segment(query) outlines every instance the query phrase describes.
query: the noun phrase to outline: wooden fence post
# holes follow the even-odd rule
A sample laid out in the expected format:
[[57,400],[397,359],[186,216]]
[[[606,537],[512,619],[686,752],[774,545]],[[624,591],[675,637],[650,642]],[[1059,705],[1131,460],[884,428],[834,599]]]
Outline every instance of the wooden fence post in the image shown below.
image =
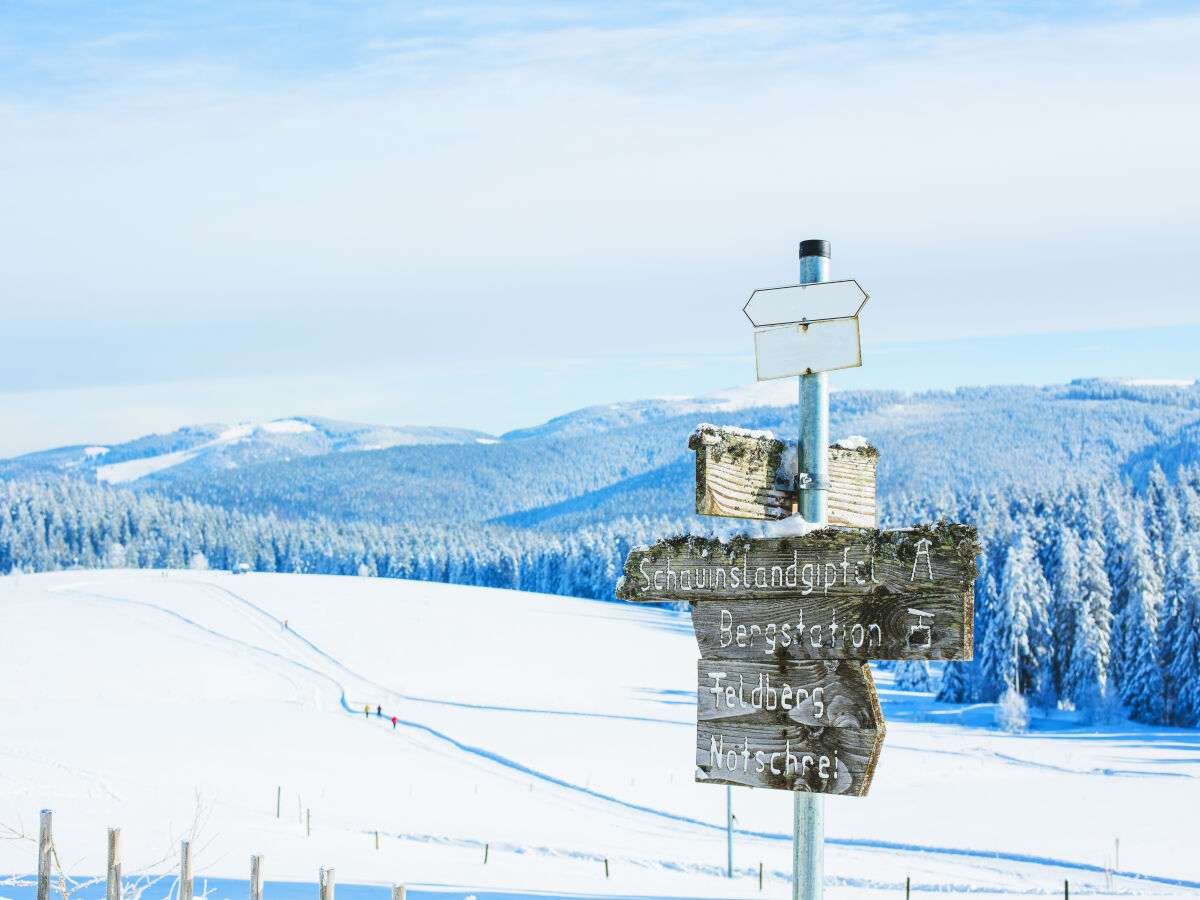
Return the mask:
[[179,900],[193,900],[193,864],[189,841],[181,841],[180,856],[180,873]]
[[119,828],[109,828],[107,832],[107,864],[106,887],[106,900],[120,900],[121,892],[121,833]]
[[306,836],[311,836],[311,809],[306,809]]
[[52,812],[48,809],[43,809],[40,814],[40,821],[38,851],[37,900],[49,900],[49,884],[51,864],[51,856],[53,844],[52,835]]
[[1069,900],[1069,880],[1064,879],[1064,900]]
[[334,900],[334,890],[335,884],[334,873],[334,869],[321,868],[319,874],[319,900]]
[[277,811],[276,816],[278,820],[281,816],[281,786],[277,786]]
[[250,885],[250,900],[262,900],[262,856],[258,855],[251,855],[251,862]]
[[392,887],[392,900],[406,900],[406,886],[403,884],[394,884]]
[[377,829],[374,833],[375,835],[375,849],[378,850],[379,848],[379,833]]

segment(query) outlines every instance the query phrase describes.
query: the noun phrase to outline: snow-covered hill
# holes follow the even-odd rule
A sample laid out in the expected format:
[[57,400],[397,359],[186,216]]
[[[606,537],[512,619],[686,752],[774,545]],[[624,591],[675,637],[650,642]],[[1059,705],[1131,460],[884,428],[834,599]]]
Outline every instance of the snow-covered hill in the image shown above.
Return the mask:
[[[265,853],[269,879],[306,881],[293,895],[309,896],[318,865],[335,866],[340,882],[392,882],[580,895],[782,896],[788,888],[791,800],[780,792],[736,790],[735,880],[724,880],[724,790],[693,783],[695,644],[686,615],[608,603],[398,580],[156,571],[75,571],[0,580],[0,824],[34,830],[38,808],[54,809],[58,852],[70,870],[91,875],[102,870],[105,826],[123,826],[127,874],[155,859],[191,826],[198,791],[208,814],[198,844],[197,877],[245,877],[247,854]],[[1007,736],[989,729],[990,707],[940,707],[924,695],[898,692],[885,672],[880,679],[889,734],[870,798],[829,798],[826,867],[830,898],[898,896],[908,875],[917,890],[1061,895],[1064,878],[1078,894],[1104,890],[1104,864],[1120,838],[1119,892],[1185,895],[1200,891],[1200,865],[1193,851],[1200,782],[1200,733],[1125,725],[1103,732],[1042,720],[1031,737]],[[0,840],[0,872],[29,872],[36,866],[31,843]],[[363,716],[363,705],[382,706],[385,717]],[[304,810],[312,810],[312,837],[305,836]],[[758,894],[758,863],[766,870],[765,891]]]
[[421,426],[396,427],[344,422],[316,417],[291,417],[263,423],[244,423],[188,426],[169,433],[150,435],[126,443],[109,446],[92,445],[55,448],[4,461],[0,474],[9,476],[39,472],[94,476],[99,482],[121,484],[161,475],[176,477],[185,474],[357,450],[373,450],[425,444],[487,443],[495,440],[484,433],[462,429]]

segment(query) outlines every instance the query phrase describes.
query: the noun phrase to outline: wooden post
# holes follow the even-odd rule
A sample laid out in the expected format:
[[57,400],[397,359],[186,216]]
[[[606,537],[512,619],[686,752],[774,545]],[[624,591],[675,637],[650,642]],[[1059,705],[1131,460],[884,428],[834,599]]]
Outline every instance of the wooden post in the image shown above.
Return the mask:
[[311,836],[311,809],[306,809],[306,836]]
[[277,786],[277,819],[281,817],[281,786]]
[[1069,900],[1069,880],[1064,879],[1064,900]]
[[486,865],[488,861],[489,849],[489,844],[485,842],[485,849],[484,859],[483,861]]
[[52,835],[52,812],[48,809],[43,809],[40,814],[40,821],[38,851],[37,900],[49,900],[49,884],[51,864],[51,856],[53,844]]
[[377,829],[374,834],[375,834],[375,849],[379,851],[379,833]]
[[190,847],[190,841],[181,841],[180,856],[180,873],[179,900],[193,900],[193,862]]
[[334,869],[321,868],[319,872],[319,900],[334,900],[334,890],[335,884],[334,873]]
[[759,870],[759,890],[761,891],[763,888],[763,862],[760,861]]
[[403,884],[396,884],[392,886],[392,900],[406,900],[406,886]]
[[121,856],[120,837],[121,833],[119,828],[109,828],[107,834],[106,900],[120,900],[121,892]]
[[906,875],[906,900],[909,900],[910,895],[911,883],[911,877]]
[[250,900],[262,900],[262,856],[252,854],[251,859],[250,888]]
[[605,876],[607,880],[609,877],[609,863],[607,858],[604,859],[605,871]]

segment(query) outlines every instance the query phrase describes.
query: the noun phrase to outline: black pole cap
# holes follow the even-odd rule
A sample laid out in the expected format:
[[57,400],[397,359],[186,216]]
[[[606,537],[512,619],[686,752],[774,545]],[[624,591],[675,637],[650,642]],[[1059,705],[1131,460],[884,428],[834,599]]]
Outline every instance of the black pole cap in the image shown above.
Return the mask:
[[800,258],[815,256],[819,256],[827,258],[831,257],[830,243],[826,240],[812,239],[800,241],[799,254]]

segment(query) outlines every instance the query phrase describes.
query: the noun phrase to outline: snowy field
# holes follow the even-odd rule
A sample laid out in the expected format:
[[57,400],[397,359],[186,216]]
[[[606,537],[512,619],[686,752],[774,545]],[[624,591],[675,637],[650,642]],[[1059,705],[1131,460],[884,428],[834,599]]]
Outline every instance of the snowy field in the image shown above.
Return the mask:
[[[344,897],[385,897],[368,886],[406,882],[414,896],[564,896],[785,897],[789,891],[791,797],[781,792],[734,789],[736,878],[725,879],[725,789],[693,783],[695,642],[687,615],[620,604],[398,580],[195,572],[80,571],[0,579],[0,826],[35,835],[39,808],[53,808],[58,853],[68,872],[86,877],[103,872],[106,826],[122,826],[126,874],[142,871],[170,851],[201,811],[196,873],[219,897],[243,897],[250,853],[264,854],[268,898],[313,897],[318,867],[334,867]],[[1073,894],[1195,895],[1200,887],[1200,732],[1121,725],[1099,731],[1058,720],[1035,720],[1033,734],[1016,738],[990,729],[991,707],[943,707],[924,695],[894,691],[887,673],[878,674],[888,736],[869,798],[827,799],[826,879],[829,898],[902,896],[907,876],[916,894],[970,891],[980,896],[1060,895],[1067,878]],[[30,873],[37,866],[32,842],[0,839],[0,873]],[[0,897],[29,897],[28,888],[0,887]],[[1118,838],[1120,871],[1107,879]],[[146,894],[146,900],[164,897],[170,880]],[[362,713],[381,704],[385,718]]]

